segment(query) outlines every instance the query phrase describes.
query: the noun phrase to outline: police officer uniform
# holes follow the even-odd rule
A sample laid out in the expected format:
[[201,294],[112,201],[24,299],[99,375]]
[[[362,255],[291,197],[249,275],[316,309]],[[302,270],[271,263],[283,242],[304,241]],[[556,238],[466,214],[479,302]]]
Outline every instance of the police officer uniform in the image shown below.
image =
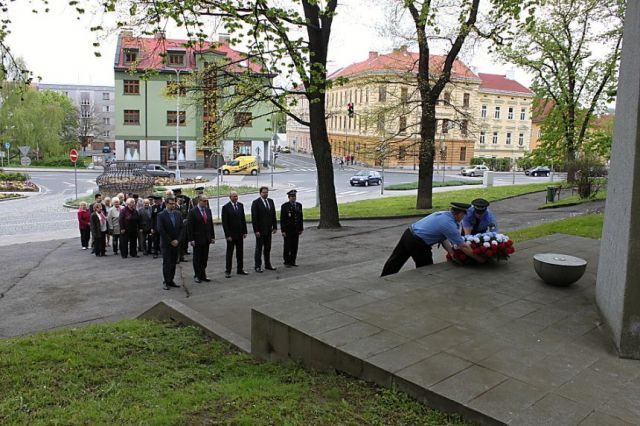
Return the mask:
[[153,258],[157,258],[160,251],[160,235],[158,231],[158,223],[157,219],[159,214],[164,210],[164,204],[157,202],[162,200],[162,197],[155,195],[153,197],[154,203],[151,210],[151,230],[152,236],[151,240],[152,244],[148,249],[152,252]]
[[290,201],[282,204],[280,217],[281,225],[281,230],[284,240],[284,253],[283,251],[284,264],[288,267],[297,266],[296,261],[300,234],[303,232],[303,215],[301,203],[296,201],[297,191],[294,189],[287,192]]
[[452,210],[466,212],[471,205],[464,203],[451,203],[451,210],[433,213],[414,223],[405,231],[383,268],[381,277],[399,272],[410,256],[414,261],[417,268],[433,264],[433,260],[431,246],[447,240],[453,245],[459,245],[464,243],[461,233],[460,225],[455,219]]
[[479,198],[472,201],[472,207],[468,211],[462,221],[463,235],[468,234],[474,235],[478,233],[483,233],[489,231],[498,231],[497,220],[494,214],[488,207],[490,203],[486,199]]

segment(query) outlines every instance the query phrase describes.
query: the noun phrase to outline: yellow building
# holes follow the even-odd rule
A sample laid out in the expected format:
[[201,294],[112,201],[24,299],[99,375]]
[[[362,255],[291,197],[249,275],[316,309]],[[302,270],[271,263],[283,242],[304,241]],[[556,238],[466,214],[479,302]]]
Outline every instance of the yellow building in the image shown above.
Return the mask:
[[482,82],[478,92],[480,107],[478,118],[478,138],[476,146],[476,157],[493,158],[518,158],[523,157],[525,152],[529,151],[529,146],[531,134],[531,108],[534,95],[532,91],[514,80],[512,76],[492,74],[478,73]]

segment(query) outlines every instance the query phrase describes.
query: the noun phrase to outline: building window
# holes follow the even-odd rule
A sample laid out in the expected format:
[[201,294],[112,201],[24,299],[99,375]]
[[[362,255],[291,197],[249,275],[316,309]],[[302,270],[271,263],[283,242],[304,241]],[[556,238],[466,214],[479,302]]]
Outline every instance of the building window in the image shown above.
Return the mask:
[[[178,85],[177,81],[169,80],[167,83],[166,91],[169,96],[175,96],[178,89]],[[186,94],[186,88],[184,84],[180,83],[179,88],[180,96],[185,96]]]
[[398,152],[397,158],[401,161],[405,159],[406,155],[406,147],[399,147]]
[[110,93],[108,92],[103,92],[103,94],[102,99],[105,100],[110,100]]
[[464,93],[463,96],[463,108],[469,108],[470,104],[470,94],[468,93]]
[[123,87],[123,93],[126,95],[139,95],[139,89],[140,85],[139,84],[139,80],[124,80]]
[[184,53],[169,53],[168,56],[169,65],[176,66],[180,66],[184,65],[184,61],[185,55]]
[[443,119],[442,122],[442,132],[443,134],[447,134],[449,129],[449,120],[447,119]]
[[110,112],[111,110],[109,105],[104,105],[102,108],[102,112]]
[[124,54],[124,63],[127,64],[131,64],[137,61],[137,49],[125,49]]
[[399,134],[404,135],[406,134],[407,130],[407,121],[406,116],[401,116],[399,119]]
[[106,130],[108,131],[105,131],[102,133],[102,137],[110,137],[110,131]]
[[377,130],[382,132],[383,131],[385,130],[385,118],[383,114],[379,114],[378,117],[377,126]]
[[360,89],[359,94],[360,94],[359,99],[359,103],[362,103],[363,99],[363,91],[364,90]]
[[[176,111],[167,111],[167,126],[176,126],[177,122],[176,124],[177,116]],[[185,126],[186,124],[186,112],[184,111],[180,111],[179,115],[180,119],[180,123],[179,126]]]
[[507,132],[506,135],[506,143],[507,145],[511,145],[511,132]]
[[408,90],[406,87],[402,87],[401,90],[401,96],[400,100],[402,105],[404,105],[407,103],[408,99]]
[[520,116],[520,120],[525,120],[526,118],[526,108],[521,108]]
[[367,103],[368,105],[369,99],[368,88],[369,87],[365,88],[365,103]]
[[465,162],[466,160],[466,147],[461,147],[460,150],[460,154],[459,159],[461,162]]
[[81,118],[85,118],[86,119],[91,118],[91,112],[89,109],[83,108],[81,110]]
[[252,127],[252,113],[250,112],[240,112],[234,114],[234,122],[237,127]]
[[523,146],[524,144],[524,133],[519,133],[519,135],[518,142],[519,146]]
[[509,107],[508,110],[508,118],[509,120],[513,120],[513,116],[514,110],[513,112],[513,107]]
[[500,107],[498,106],[495,107],[494,118],[496,119],[500,119]]
[[90,105],[90,99],[88,94],[83,94],[80,101],[80,105]]
[[106,117],[108,118],[103,118],[103,125],[110,125],[110,118]]
[[460,125],[460,129],[462,137],[463,136],[467,136],[468,132],[468,120],[461,120]]
[[494,145],[498,143],[498,132],[493,132],[492,142]]
[[138,110],[124,110],[124,125],[139,125],[140,123],[140,111]]
[[386,101],[386,88],[384,85],[380,85],[382,86],[379,86],[379,101],[382,102]]
[[486,118],[487,116],[487,105],[482,105],[481,110],[481,118]]
[[479,143],[482,145],[486,144],[485,143],[485,132],[483,131],[480,132],[480,136]]
[[444,92],[443,99],[443,101],[445,105],[449,105],[451,102],[451,93],[449,92]]

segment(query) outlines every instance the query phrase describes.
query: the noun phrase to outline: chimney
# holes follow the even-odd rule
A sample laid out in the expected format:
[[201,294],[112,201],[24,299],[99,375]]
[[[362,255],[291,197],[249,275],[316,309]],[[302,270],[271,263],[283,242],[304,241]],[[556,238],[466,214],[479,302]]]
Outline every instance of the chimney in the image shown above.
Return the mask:
[[133,31],[130,29],[124,29],[120,31],[120,38],[124,38],[126,37],[130,38],[133,37]]
[[228,34],[226,34],[222,33],[224,34],[219,34],[218,39],[219,42],[223,44],[229,44],[230,40],[230,35]]
[[515,80],[515,70],[512,68],[508,70],[507,69],[505,77],[509,80]]
[[402,45],[397,48],[393,49],[393,53],[403,53],[407,51],[408,46],[406,45]]
[[378,52],[374,51],[369,51],[368,58],[369,59],[373,59],[378,57]]

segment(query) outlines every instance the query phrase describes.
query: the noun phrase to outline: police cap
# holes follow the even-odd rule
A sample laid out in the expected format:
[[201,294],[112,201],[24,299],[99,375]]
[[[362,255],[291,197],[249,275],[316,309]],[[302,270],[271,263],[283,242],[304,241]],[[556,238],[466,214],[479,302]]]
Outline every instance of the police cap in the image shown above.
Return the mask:
[[296,196],[297,194],[297,190],[293,189],[287,192],[288,197],[289,196]]
[[182,191],[182,189],[178,187],[179,188],[175,188],[171,190],[174,192],[174,194],[179,193],[183,192]]
[[466,212],[471,206],[470,204],[457,202],[451,202],[449,207],[455,210],[462,211]]
[[490,204],[487,200],[480,198],[473,200],[472,203],[471,203],[476,211],[485,211],[489,205]]
[[204,192],[204,186],[199,186],[201,187],[196,187],[195,190],[197,192]]

